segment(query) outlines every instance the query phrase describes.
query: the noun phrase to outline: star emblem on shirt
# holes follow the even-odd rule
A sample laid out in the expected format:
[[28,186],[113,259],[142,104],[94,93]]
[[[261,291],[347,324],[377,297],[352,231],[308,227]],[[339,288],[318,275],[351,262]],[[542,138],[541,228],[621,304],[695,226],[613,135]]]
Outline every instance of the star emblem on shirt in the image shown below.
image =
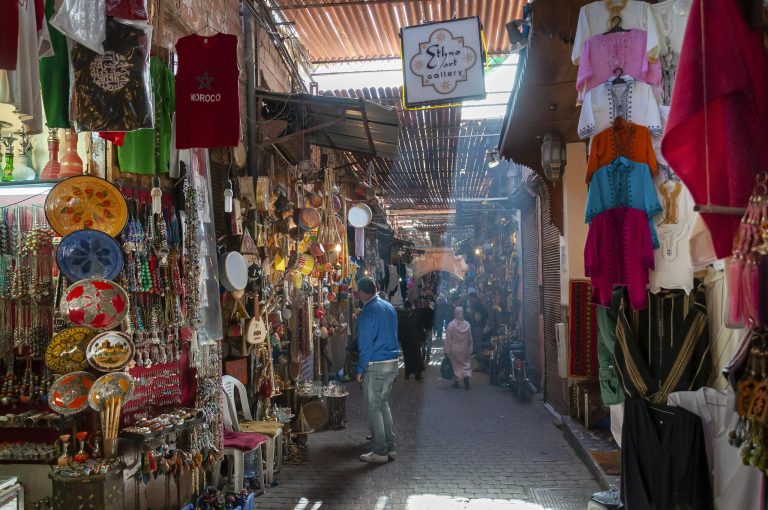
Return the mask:
[[215,79],[215,77],[208,76],[207,69],[201,76],[197,76],[196,78],[198,82],[198,90],[202,90],[206,89],[208,90],[212,90],[212,83]]

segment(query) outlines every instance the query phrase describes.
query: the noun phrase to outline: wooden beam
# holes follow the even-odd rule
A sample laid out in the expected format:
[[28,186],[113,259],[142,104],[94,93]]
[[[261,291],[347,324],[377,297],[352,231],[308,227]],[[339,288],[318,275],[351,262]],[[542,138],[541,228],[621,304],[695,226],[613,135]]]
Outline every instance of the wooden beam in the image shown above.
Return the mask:
[[365,103],[365,99],[360,96],[359,101],[363,123],[371,152],[374,157],[378,155],[374,144],[368,120],[366,108]]
[[337,119],[332,121],[331,121],[317,125],[312,127],[297,131],[288,135],[283,136],[274,140],[270,140],[260,145],[273,145],[281,143],[289,140],[297,136],[306,134],[327,128],[344,122],[344,119]]

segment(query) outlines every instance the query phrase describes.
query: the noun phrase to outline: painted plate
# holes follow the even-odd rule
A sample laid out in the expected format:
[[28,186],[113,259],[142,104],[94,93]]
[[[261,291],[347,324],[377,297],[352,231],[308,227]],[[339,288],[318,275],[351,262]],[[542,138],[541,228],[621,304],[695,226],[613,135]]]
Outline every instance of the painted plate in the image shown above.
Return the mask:
[[58,374],[66,374],[87,368],[88,364],[86,353],[89,342],[97,332],[91,328],[85,327],[70,327],[56,334],[46,349],[45,358],[45,363],[52,372]]
[[121,397],[123,405],[129,399],[134,387],[134,381],[132,377],[124,372],[113,372],[99,377],[93,384],[88,395],[87,400],[92,409],[97,411],[101,411],[106,400],[115,397]]
[[68,415],[76,413],[86,408],[89,403],[89,392],[92,388],[95,382],[95,377],[89,373],[85,372],[74,372],[63,376],[56,380],[49,391],[48,403],[53,410],[61,414]]
[[113,329],[119,325],[128,312],[129,301],[126,292],[119,284],[103,279],[93,278],[79,281],[73,284],[66,289],[62,296],[60,307],[62,315],[72,324],[76,326],[85,326],[100,330]]
[[98,278],[113,280],[120,274],[123,264],[123,256],[119,244],[111,237],[97,230],[79,230],[69,234],[62,239],[56,251],[56,261],[61,272],[69,281],[76,281],[91,278]]
[[87,229],[97,230],[115,238],[122,230],[128,220],[128,209],[126,201],[118,188],[106,180],[98,177],[82,175],[68,178],[54,186],[47,196],[45,203],[45,212],[47,220],[56,233],[63,236],[75,231]]
[[93,368],[105,372],[119,370],[127,366],[134,356],[135,348],[131,337],[125,333],[118,331],[109,331],[99,334],[92,338],[87,347],[86,353],[87,361]]

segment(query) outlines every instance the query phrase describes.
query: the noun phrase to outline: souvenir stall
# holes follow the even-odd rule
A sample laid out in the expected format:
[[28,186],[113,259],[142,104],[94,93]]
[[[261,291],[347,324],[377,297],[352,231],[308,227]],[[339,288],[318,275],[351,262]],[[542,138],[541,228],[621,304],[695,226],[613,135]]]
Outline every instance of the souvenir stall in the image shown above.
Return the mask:
[[[2,354],[2,443],[0,447],[0,472],[21,484],[27,500],[43,508],[105,508],[142,507],[150,497],[158,508],[179,508],[196,498],[213,479],[225,444],[221,401],[221,345],[222,333],[209,148],[239,144],[237,37],[217,33],[215,51],[205,47],[209,39],[195,35],[178,39],[175,54],[153,45],[153,29],[144,2],[93,4],[48,1],[38,13],[41,2],[19,3],[19,36],[8,55],[4,45],[0,67],[0,125],[6,152],[0,195],[0,350]],[[215,131],[174,129],[172,119],[175,111],[178,126],[187,127],[209,102],[186,91],[210,61],[217,61],[217,81],[208,84],[213,96],[228,99],[210,112]]]
[[[600,391],[604,405],[610,407],[614,437],[622,449],[621,496],[625,508],[762,508],[762,423],[755,413],[762,401],[751,395],[763,376],[754,364],[761,354],[758,269],[764,246],[759,227],[764,217],[765,179],[759,174],[753,196],[754,171],[766,162],[765,148],[755,140],[768,134],[765,121],[743,122],[761,113],[759,105],[749,106],[725,95],[737,88],[755,102],[754,91],[765,90],[768,63],[761,35],[733,2],[672,0],[655,3],[629,0],[606,0],[589,3],[580,9],[572,60],[579,66],[576,97],[582,105],[577,133],[589,143],[585,221],[589,226],[584,252],[587,293],[581,298],[596,317]],[[737,68],[746,54],[756,75],[731,88],[714,78]],[[725,19],[730,33],[744,44],[720,49],[709,43]],[[746,358],[748,376],[730,369],[730,385],[722,370],[733,365],[743,371]],[[728,118],[740,126],[726,134]],[[750,204],[740,228],[737,219]],[[753,326],[750,337],[745,334],[744,326]]]

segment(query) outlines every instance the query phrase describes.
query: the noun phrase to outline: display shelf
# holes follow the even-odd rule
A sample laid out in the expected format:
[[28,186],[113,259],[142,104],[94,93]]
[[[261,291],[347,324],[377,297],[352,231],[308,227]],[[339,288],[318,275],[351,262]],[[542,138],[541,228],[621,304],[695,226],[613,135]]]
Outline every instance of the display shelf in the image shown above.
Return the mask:
[[44,188],[45,187],[51,187],[56,184],[62,181],[64,179],[41,179],[37,180],[17,181],[0,181],[0,187],[18,187],[27,186]]
[[45,460],[16,459],[0,459],[0,465],[38,465],[55,466],[57,463],[57,459]]
[[206,421],[204,415],[184,421],[184,424],[171,426],[164,429],[146,434],[142,434],[122,431],[119,433],[119,437],[137,442],[145,442],[163,436],[181,432],[194,426],[202,424]]

